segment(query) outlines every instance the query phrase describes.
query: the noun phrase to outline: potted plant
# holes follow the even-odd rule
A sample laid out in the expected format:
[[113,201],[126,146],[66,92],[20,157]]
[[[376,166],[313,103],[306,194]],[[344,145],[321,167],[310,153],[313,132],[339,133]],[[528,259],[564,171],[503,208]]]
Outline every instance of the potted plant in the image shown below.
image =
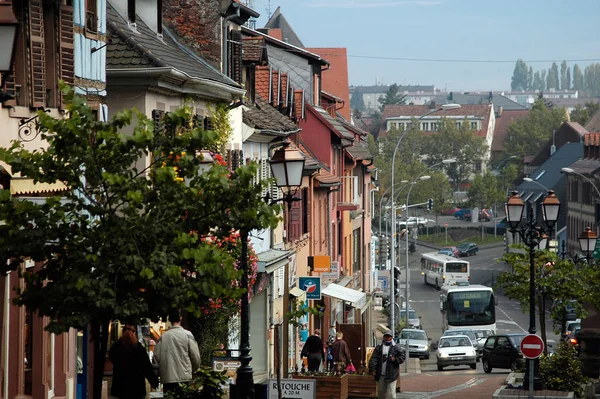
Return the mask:
[[355,373],[348,373],[348,398],[370,398],[377,397],[377,383],[375,380],[373,375],[369,374],[364,366]]

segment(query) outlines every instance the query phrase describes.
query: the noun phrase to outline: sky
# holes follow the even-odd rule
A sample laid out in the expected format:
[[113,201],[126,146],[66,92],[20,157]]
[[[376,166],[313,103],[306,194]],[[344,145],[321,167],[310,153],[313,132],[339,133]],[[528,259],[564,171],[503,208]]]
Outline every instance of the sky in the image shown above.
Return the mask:
[[577,63],[582,69],[593,62],[600,62],[600,36],[597,30],[597,24],[600,17],[600,0],[347,0],[249,0],[261,15],[256,24],[256,28],[264,26],[268,18],[268,10],[274,12],[278,6],[306,47],[347,47],[350,85],[400,84],[405,85],[435,85],[438,90],[462,91],[510,90],[510,83],[516,60],[522,59],[535,70],[548,69],[555,60],[559,65],[565,59],[571,68]]

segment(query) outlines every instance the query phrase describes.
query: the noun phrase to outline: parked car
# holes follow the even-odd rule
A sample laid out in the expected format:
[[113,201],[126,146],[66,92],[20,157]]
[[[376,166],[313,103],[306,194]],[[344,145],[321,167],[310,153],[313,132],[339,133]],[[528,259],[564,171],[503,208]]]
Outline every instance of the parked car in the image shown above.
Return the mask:
[[447,250],[451,252],[452,254],[451,256],[457,257],[459,256],[459,252],[457,247],[455,246],[445,246],[440,249],[440,254],[442,250]]
[[451,207],[449,208],[443,209],[441,212],[442,215],[449,216],[454,216],[455,214],[460,208],[456,207]]
[[565,301],[554,300],[551,309],[553,310],[558,307],[562,306],[564,304],[565,315],[565,319],[568,321],[572,321],[577,319],[577,317],[575,309],[575,300],[571,300]]
[[469,365],[471,369],[476,369],[476,364],[477,354],[469,337],[465,335],[455,335],[451,336],[441,336],[436,352],[437,360],[437,367],[438,371],[442,371],[444,367],[454,365]]
[[458,248],[459,256],[467,256],[476,255],[479,249],[477,244],[472,242],[470,243],[464,243],[460,244],[457,248]]
[[429,338],[424,330],[416,329],[412,329],[404,328],[400,333],[397,342],[400,346],[400,347],[405,348],[408,341],[409,349],[409,355],[412,357],[417,357],[425,359],[429,359],[430,355],[430,343],[431,339]]
[[[408,316],[408,320],[410,328],[419,329],[421,329],[421,322],[420,318],[414,309],[410,308],[409,307]],[[406,318],[406,310],[401,308],[399,316],[399,320],[405,320]]]
[[493,368],[509,369],[513,371],[521,368],[524,364],[524,357],[520,349],[520,345],[522,340],[526,334],[502,334],[488,337],[483,348],[482,360],[483,370],[487,373],[491,373]]
[[575,327],[574,330],[569,333],[566,338],[566,342],[576,347],[578,346],[579,342],[579,341],[577,338],[577,333],[582,329],[579,327]]
[[444,332],[442,336],[450,336],[463,335],[468,336],[474,349],[477,353],[477,362],[481,356],[479,352],[477,336],[473,330],[469,328],[457,328],[455,329],[449,329]]
[[420,229],[424,228],[424,227],[430,223],[435,223],[435,221],[426,218],[416,217],[409,217],[408,220],[403,220],[398,223],[399,230],[405,229],[407,225],[409,228],[413,227],[417,227]]
[[454,217],[457,219],[464,220],[467,215],[470,220],[471,210],[472,209],[463,208],[461,209],[460,209],[454,213]]
[[445,248],[443,248],[439,250],[438,253],[441,254],[452,257],[456,257],[452,250]]
[[[479,211],[479,221],[481,221],[485,222],[490,221],[493,217],[492,211],[488,209],[483,209]],[[468,221],[472,220],[472,212],[470,211],[463,215],[462,219]]]

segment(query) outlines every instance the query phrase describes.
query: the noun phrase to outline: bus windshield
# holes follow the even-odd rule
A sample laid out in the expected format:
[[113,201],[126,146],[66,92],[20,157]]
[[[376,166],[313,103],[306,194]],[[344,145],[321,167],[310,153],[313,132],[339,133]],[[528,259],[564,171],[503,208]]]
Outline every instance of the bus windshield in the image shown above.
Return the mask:
[[495,323],[495,302],[493,293],[489,291],[466,291],[464,292],[449,292],[447,298],[447,308],[446,313],[448,325],[457,326],[468,326],[483,325]]

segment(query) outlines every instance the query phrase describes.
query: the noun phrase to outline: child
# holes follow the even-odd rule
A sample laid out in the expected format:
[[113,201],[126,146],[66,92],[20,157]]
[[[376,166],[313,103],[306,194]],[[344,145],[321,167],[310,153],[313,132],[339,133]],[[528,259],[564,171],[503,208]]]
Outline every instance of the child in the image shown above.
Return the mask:
[[326,367],[329,371],[333,370],[334,365],[333,358],[333,350],[332,343],[330,340],[327,345],[326,356]]

